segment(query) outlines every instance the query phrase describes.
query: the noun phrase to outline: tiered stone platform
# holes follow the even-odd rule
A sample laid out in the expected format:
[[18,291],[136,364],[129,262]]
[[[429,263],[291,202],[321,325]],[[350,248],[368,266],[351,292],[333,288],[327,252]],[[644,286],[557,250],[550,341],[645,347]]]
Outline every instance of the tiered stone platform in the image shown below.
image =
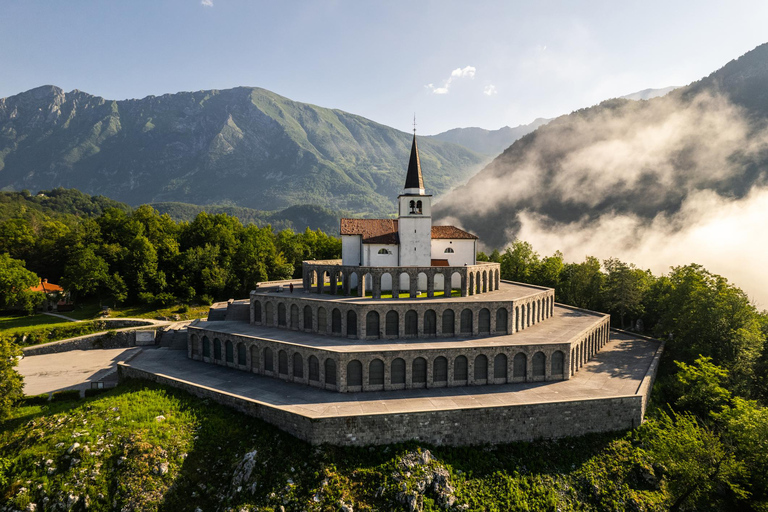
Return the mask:
[[219,365],[205,365],[190,359],[181,351],[147,350],[127,363],[118,363],[120,378],[142,378],[182,388],[197,396],[209,398],[264,420],[312,444],[362,445],[396,443],[415,439],[433,444],[466,445],[563,437],[633,428],[641,423],[662,349],[662,343],[642,337],[613,333],[609,342],[570,379],[557,382],[508,383],[503,385],[413,389],[395,392],[333,393],[299,384],[247,373]]

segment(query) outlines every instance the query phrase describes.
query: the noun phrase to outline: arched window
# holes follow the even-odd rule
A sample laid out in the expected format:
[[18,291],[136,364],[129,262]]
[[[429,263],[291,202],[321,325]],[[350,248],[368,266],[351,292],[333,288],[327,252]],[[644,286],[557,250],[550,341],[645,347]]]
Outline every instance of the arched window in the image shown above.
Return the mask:
[[533,377],[545,377],[546,360],[546,356],[541,352],[537,352],[533,357],[532,361],[533,369]]
[[325,360],[325,383],[331,385],[336,385],[337,380],[336,377],[336,362],[332,359],[329,358]]
[[454,252],[453,248],[449,247],[444,250],[444,253],[450,253],[450,254],[454,253]]
[[347,336],[357,336],[357,313],[353,310],[349,310],[347,314]]
[[211,354],[210,342],[207,336],[203,336],[202,340],[203,350],[203,357],[205,357],[210,358]]
[[234,356],[233,343],[229,340],[228,339],[225,343],[225,352],[226,362],[229,363],[234,363]]
[[416,204],[416,213],[418,214],[422,214],[422,210],[423,204],[421,200],[418,200]]
[[309,376],[309,381],[320,381],[320,376],[319,361],[316,356],[313,355],[308,358]]
[[473,330],[473,318],[472,311],[467,308],[462,311],[460,319],[460,332],[463,334],[472,334]]
[[392,361],[391,366],[391,375],[390,373],[391,384],[405,384],[406,380],[406,368],[405,361],[401,358],[397,358]]
[[222,358],[221,342],[218,338],[214,338],[214,359],[217,360],[221,360]]
[[336,334],[341,334],[341,313],[338,308],[334,308],[332,312],[332,332]]
[[433,382],[440,383],[447,382],[447,375],[448,371],[447,366],[447,360],[444,356],[439,356],[434,360],[433,365]]
[[238,343],[237,347],[237,351],[238,365],[242,366],[246,365],[246,348],[244,343]]
[[378,338],[380,325],[379,324],[379,313],[376,311],[369,311],[366,316],[366,336]]
[[426,360],[421,357],[417,357],[412,364],[412,382],[415,384],[421,384],[426,383],[427,367]]
[[416,310],[410,310],[406,312],[405,319],[405,335],[418,335],[418,316]]
[[468,378],[468,359],[462,355],[457,357],[454,362],[454,381],[466,381]]
[[303,360],[302,356],[298,353],[293,353],[293,376],[296,378],[303,378]]
[[413,200],[409,201],[410,211],[411,214],[415,214],[416,213],[415,206],[415,201]]
[[424,317],[424,335],[436,335],[436,314],[434,310],[430,309],[425,312]]
[[374,359],[369,365],[369,385],[374,386],[384,386],[384,362],[380,359]]
[[399,316],[397,311],[391,310],[386,314],[386,323],[385,332],[386,336],[399,336]]
[[442,335],[451,335],[455,334],[455,316],[454,311],[450,309],[446,309],[442,315]]
[[554,375],[562,375],[564,372],[564,355],[562,351],[557,351],[552,354],[551,361],[551,373]]
[[347,386],[362,386],[362,363],[358,360],[353,360],[348,363],[347,368]]
[[488,360],[486,356],[481,354],[476,357],[474,364],[474,378],[476,381],[483,380],[487,380],[488,376]]
[[494,359],[494,379],[507,379],[507,359],[506,355],[502,354],[498,354]]
[[393,253],[385,248],[381,248],[378,252],[379,255],[388,255]]

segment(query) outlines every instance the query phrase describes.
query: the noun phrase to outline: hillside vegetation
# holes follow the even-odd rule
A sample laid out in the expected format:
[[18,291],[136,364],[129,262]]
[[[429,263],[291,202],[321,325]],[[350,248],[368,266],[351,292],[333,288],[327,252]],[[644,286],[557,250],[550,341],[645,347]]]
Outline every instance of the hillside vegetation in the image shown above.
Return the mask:
[[[55,86],[44,86],[0,100],[0,189],[18,190],[57,187],[76,188],[90,194],[100,194],[134,205],[153,202],[181,202],[197,204],[228,204],[271,211],[305,203],[361,213],[390,214],[394,209],[394,199],[402,188],[408,160],[411,135],[346,112],[296,102],[269,91],[252,87],[179,93],[120,101],[109,100],[77,90],[66,93]],[[420,144],[421,162],[430,192],[439,195],[469,177],[488,158],[460,146],[437,140],[425,139]]]

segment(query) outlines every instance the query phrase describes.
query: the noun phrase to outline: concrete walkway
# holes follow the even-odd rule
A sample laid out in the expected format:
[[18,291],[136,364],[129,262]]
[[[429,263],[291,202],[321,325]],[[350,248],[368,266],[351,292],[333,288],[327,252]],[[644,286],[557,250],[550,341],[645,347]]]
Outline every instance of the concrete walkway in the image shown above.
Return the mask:
[[84,320],[80,320],[66,316],[61,314],[49,312],[43,312],[44,316],[45,315],[51,316],[59,318],[72,322],[81,322]]
[[78,389],[82,390],[90,388],[90,383],[102,379],[116,370],[116,362],[126,362],[142,350],[138,347],[95,350],[79,350],[26,357],[20,360],[18,368],[19,373],[24,377],[24,394],[33,395],[52,392],[67,389]]

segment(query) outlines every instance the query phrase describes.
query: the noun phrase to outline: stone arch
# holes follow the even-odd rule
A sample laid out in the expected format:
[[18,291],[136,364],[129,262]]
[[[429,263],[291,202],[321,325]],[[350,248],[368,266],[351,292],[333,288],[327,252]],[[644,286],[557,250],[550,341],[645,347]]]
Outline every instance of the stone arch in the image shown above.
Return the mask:
[[264,348],[264,367],[265,371],[274,372],[273,350],[269,347]]
[[274,326],[274,307],[271,301],[267,301],[265,305],[265,319],[264,324],[268,326]]
[[284,303],[280,302],[279,304],[278,302],[278,326],[281,327],[285,327],[287,322],[286,315],[286,308]]
[[433,364],[433,379],[432,379],[434,383],[447,383],[448,375],[448,366],[447,359],[443,356],[439,356],[434,359]]
[[355,359],[350,361],[347,365],[347,373],[346,378],[348,387],[355,387],[362,386],[363,379],[362,374],[362,363],[358,360]]
[[366,336],[369,338],[380,338],[380,320],[379,313],[374,310],[367,312],[366,319]]
[[425,272],[419,272],[416,277],[417,287],[417,292],[427,292],[429,287],[428,277]]
[[432,277],[433,286],[433,290],[437,292],[438,291],[445,291],[445,283],[446,279],[445,275],[441,272],[436,272]]
[[385,327],[385,336],[392,336],[396,337],[399,336],[399,316],[398,312],[394,310],[391,310],[387,312],[385,319],[386,324]]
[[507,356],[502,353],[495,355],[494,362],[494,379],[507,379]]
[[237,345],[237,364],[243,366],[247,365],[247,353],[246,348],[244,343],[240,342]]
[[563,352],[558,350],[553,353],[551,357],[551,375],[564,375],[564,356]]
[[414,336],[418,335],[418,313],[414,310],[408,310],[405,315],[405,335],[409,336],[410,335]]
[[451,309],[445,309],[442,314],[442,335],[455,335],[455,312]]
[[479,311],[478,320],[478,332],[482,334],[489,334],[491,325],[490,318],[490,312],[487,308],[483,308]]
[[203,335],[202,340],[202,348],[203,354],[202,354],[204,358],[210,358],[211,356],[211,350],[210,341],[208,337]]
[[293,377],[295,378],[303,379],[303,359],[300,353],[296,352],[292,355]]
[[[384,272],[380,277],[380,289],[383,291],[393,291],[392,275],[388,272]],[[394,299],[398,298],[393,295]]]
[[254,322],[261,323],[262,321],[262,309],[261,304],[259,301],[255,301],[254,304]]
[[341,312],[338,308],[334,308],[332,312],[332,333],[337,334],[341,334],[341,328],[342,330],[341,323]]
[[357,336],[358,332],[357,319],[357,314],[354,309],[350,309],[347,313],[347,323],[346,327],[347,327],[346,331],[347,336]]
[[317,312],[318,320],[318,332],[323,333],[327,333],[328,328],[327,321],[327,310],[323,307],[319,307]]
[[455,358],[454,363],[454,375],[453,377],[454,381],[466,381],[468,378],[468,361],[465,355],[460,355]]
[[354,271],[347,274],[347,289],[344,291],[348,294],[355,295],[358,288],[359,284],[358,274]]
[[477,381],[487,380],[488,376],[488,360],[486,356],[481,354],[475,358],[474,367],[474,380]]
[[498,334],[506,334],[508,331],[508,314],[507,309],[502,307],[502,308],[497,309],[496,316],[496,321],[495,332]]
[[234,348],[233,344],[231,340],[226,340],[224,344],[225,348],[225,361],[228,363],[234,363]]
[[285,350],[279,350],[278,355],[278,373],[282,375],[288,375],[288,359],[287,354]]
[[468,294],[470,295],[474,295],[475,293],[475,284],[474,286],[475,279],[475,275],[473,272],[469,272],[468,279]]
[[337,386],[336,367],[336,361],[330,358],[326,358],[324,365],[325,367],[325,384]]
[[250,350],[251,354],[251,371],[259,371],[259,347],[255,344],[251,346]]
[[412,365],[412,384],[426,384],[427,374],[427,364],[426,360],[422,357],[418,357],[413,360]]
[[453,272],[450,277],[450,289],[452,290],[457,289],[461,292],[463,285],[464,278],[460,272]]
[[218,338],[214,338],[213,347],[214,345],[214,360],[220,361],[222,358],[222,348],[220,340]]
[[541,351],[535,353],[532,359],[532,363],[533,377],[544,377],[546,374],[546,357],[543,352],[539,352]]
[[384,364],[382,360],[377,358],[373,360],[369,363],[368,382],[370,386],[384,386]]
[[410,275],[406,272],[401,272],[398,277],[399,290],[407,292],[410,290],[411,279]]
[[360,296],[365,296],[366,292],[369,291],[373,292],[374,286],[374,280],[373,276],[370,272],[366,272],[363,276],[363,290],[362,295],[359,291],[358,294]]
[[315,382],[320,380],[320,370],[319,361],[317,357],[313,355],[311,355],[308,360],[309,380]]
[[520,378],[525,379],[527,378],[527,357],[525,353],[520,352],[515,355],[513,362],[513,377],[516,379]]
[[313,327],[313,319],[312,310],[311,306],[307,305],[303,308],[303,330],[311,330]]
[[473,332],[473,315],[471,309],[467,308],[461,312],[460,323],[460,334],[467,334],[471,335]]
[[433,309],[429,309],[424,313],[424,317],[423,324],[424,334],[428,336],[432,336],[436,335],[436,328],[437,320],[436,313]]
[[290,323],[289,328],[296,330],[299,328],[299,310],[297,304],[292,304],[290,310]]
[[400,358],[395,358],[392,362],[390,366],[390,381],[392,385],[406,384],[406,365],[404,359]]

